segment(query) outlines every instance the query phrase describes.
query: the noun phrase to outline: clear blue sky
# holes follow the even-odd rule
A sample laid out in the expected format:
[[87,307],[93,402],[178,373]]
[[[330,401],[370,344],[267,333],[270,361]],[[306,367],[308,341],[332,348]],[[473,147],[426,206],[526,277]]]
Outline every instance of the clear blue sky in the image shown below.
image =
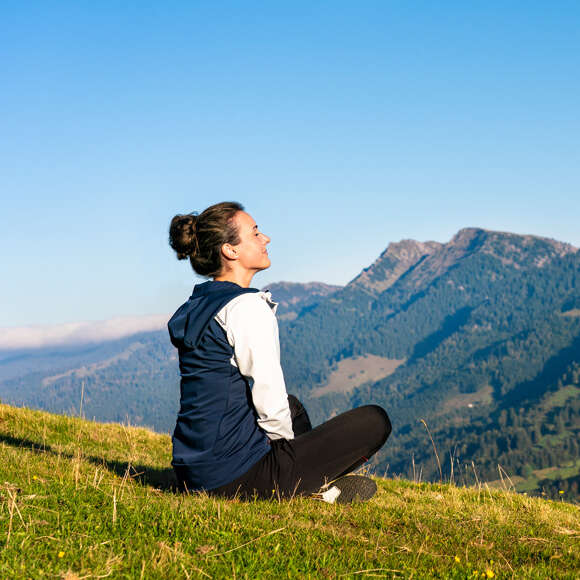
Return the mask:
[[215,201],[240,200],[271,239],[272,268],[254,278],[256,287],[280,280],[345,283],[376,258],[389,242],[406,238],[446,241],[460,228],[470,226],[549,236],[580,246],[580,4],[576,2],[252,2],[108,2],[43,0],[36,2],[3,2],[0,23],[0,160],[1,327],[104,319],[114,316],[172,312],[189,294],[194,277],[187,262],[178,262],[167,245],[167,226],[174,213],[201,210]]

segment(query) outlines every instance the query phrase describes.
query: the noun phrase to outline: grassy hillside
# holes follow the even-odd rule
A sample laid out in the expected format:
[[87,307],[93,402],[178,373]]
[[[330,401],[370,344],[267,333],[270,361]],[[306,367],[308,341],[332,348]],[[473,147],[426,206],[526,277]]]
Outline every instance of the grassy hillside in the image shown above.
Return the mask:
[[417,484],[400,480],[378,480],[379,492],[369,503],[347,506],[334,506],[308,499],[243,502],[211,499],[203,495],[184,496],[171,491],[170,439],[145,429],[104,424],[0,405],[0,577],[5,578],[249,578],[279,578],[292,577],[337,578],[381,577],[388,578],[504,578],[576,578],[580,573],[580,511],[577,506],[518,495],[484,486],[469,489],[443,484]]

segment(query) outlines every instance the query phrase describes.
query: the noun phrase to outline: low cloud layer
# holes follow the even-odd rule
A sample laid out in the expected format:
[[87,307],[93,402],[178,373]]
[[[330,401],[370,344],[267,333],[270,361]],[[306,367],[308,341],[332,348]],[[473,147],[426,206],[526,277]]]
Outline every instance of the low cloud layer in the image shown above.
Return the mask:
[[118,317],[103,321],[81,322],[52,325],[46,325],[0,328],[0,349],[6,350],[11,349],[34,348],[75,345],[113,340],[141,332],[159,330],[165,327],[170,317],[169,315],[152,315],[137,317]]

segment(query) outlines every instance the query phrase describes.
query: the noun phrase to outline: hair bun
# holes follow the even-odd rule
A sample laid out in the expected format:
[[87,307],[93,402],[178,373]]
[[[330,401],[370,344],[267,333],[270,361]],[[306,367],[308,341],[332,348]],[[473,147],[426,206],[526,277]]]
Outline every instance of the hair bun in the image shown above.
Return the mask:
[[196,214],[181,214],[174,216],[171,222],[169,232],[169,244],[177,254],[179,260],[185,259],[195,254],[198,246],[197,239],[196,226],[198,218]]
[[220,202],[209,207],[199,214],[197,212],[176,215],[171,221],[169,231],[169,244],[177,254],[178,260],[189,258],[192,268],[198,275],[210,278],[218,275],[224,268],[221,250],[224,244],[238,245],[241,241],[237,225],[234,220],[236,214],[244,209],[242,205],[237,202]]

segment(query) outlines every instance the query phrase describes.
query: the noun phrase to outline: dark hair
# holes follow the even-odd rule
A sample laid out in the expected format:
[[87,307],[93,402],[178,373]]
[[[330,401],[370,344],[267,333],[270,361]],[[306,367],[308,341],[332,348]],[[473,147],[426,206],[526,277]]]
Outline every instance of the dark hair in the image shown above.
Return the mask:
[[239,244],[240,240],[237,228],[232,220],[237,212],[244,210],[243,206],[236,202],[222,202],[206,208],[201,214],[194,213],[174,216],[171,222],[169,230],[169,244],[175,251],[179,260],[189,258],[191,265],[195,272],[202,276],[213,277],[219,274],[222,269],[221,248],[223,244],[228,243],[234,245]]

